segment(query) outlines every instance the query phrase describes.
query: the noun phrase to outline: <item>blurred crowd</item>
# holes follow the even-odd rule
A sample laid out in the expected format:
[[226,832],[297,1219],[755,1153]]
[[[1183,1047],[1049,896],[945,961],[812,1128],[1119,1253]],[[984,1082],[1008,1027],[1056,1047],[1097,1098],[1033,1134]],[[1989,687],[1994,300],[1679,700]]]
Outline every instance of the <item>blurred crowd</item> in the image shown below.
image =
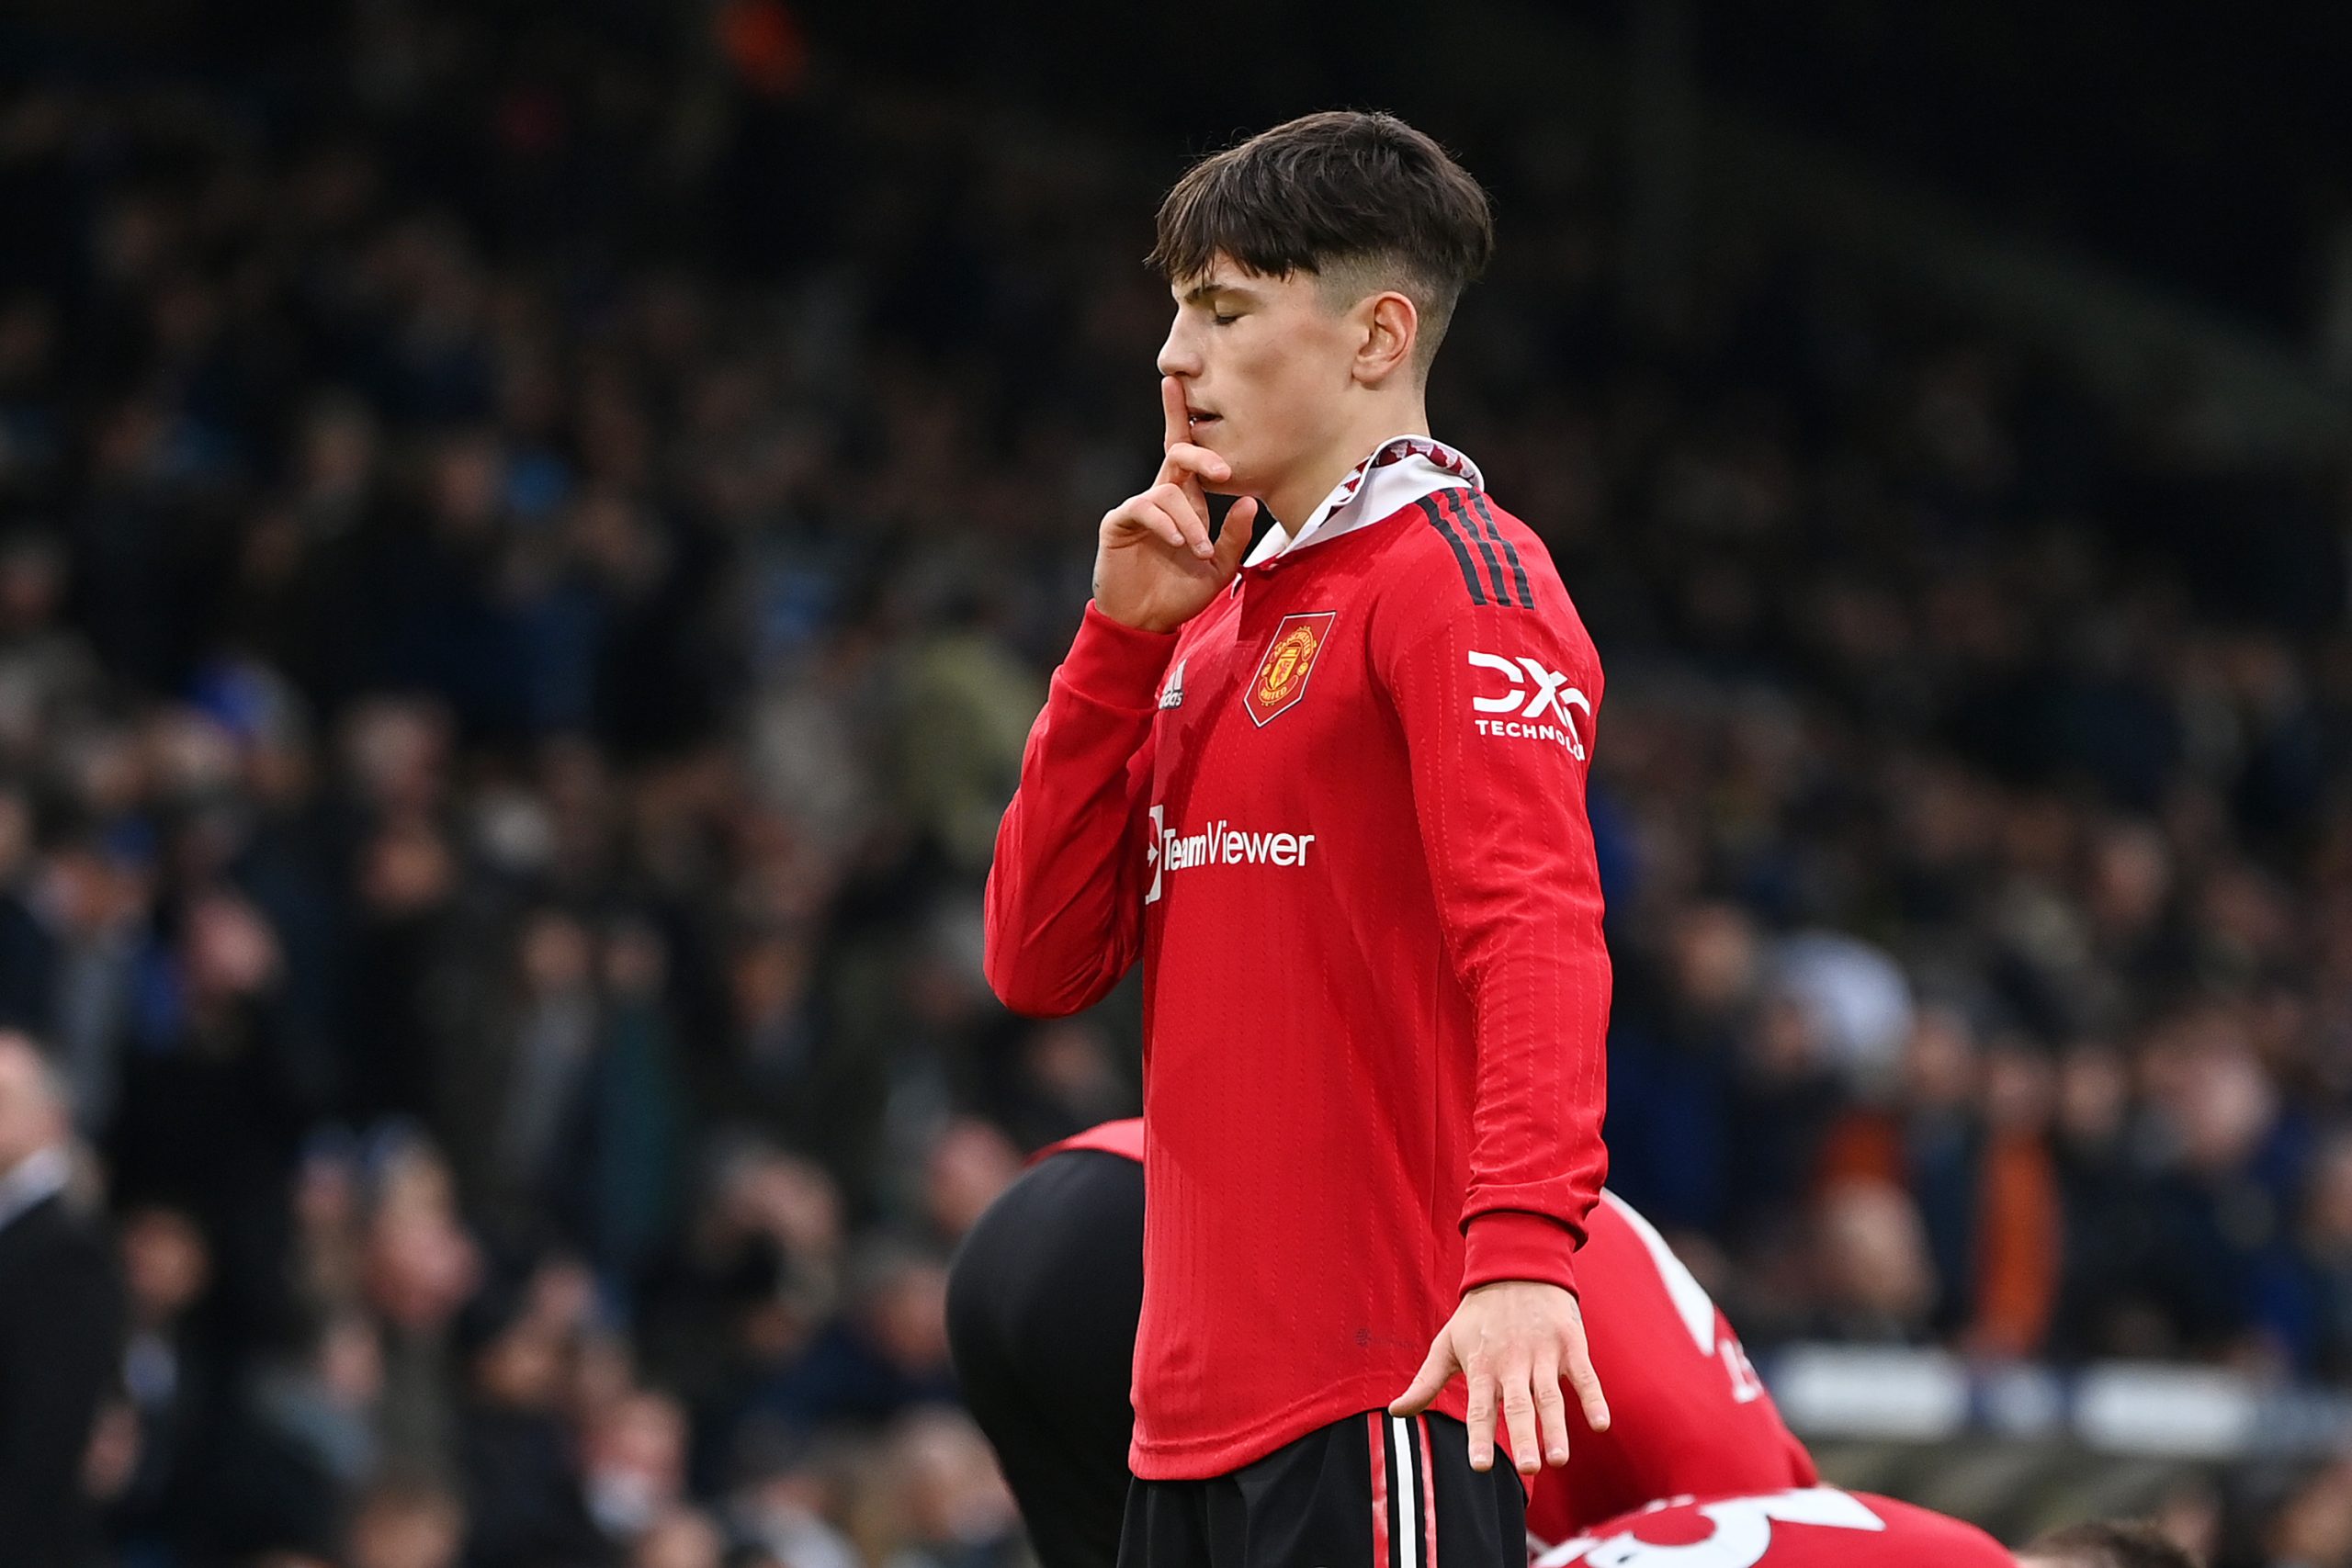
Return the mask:
[[[496,29],[464,7],[357,6],[303,80],[40,84],[0,103],[0,1026],[35,1038],[73,1095],[85,1196],[110,1216],[129,1292],[130,1344],[85,1469],[124,1568],[337,1562],[355,1568],[986,1568],[1024,1561],[1009,1500],[956,1396],[940,1314],[945,1257],[1030,1148],[1136,1106],[1132,995],[1057,1024],[1010,1018],[980,980],[978,890],[1027,727],[1085,598],[1094,520],[1149,468],[1165,290],[1139,266],[1166,163],[1002,105],[946,101],[831,73],[773,0],[742,0],[631,38]],[[1798,1336],[1951,1344],[1981,1357],[2197,1356],[2282,1378],[2352,1376],[2352,683],[2341,475],[2243,470],[2192,397],[2098,407],[2015,349],[1891,303],[1815,262],[1721,245],[1666,292],[1623,287],[1623,196],[1604,150],[1493,110],[1444,131],[1500,198],[1503,254],[1460,315],[1432,389],[1438,427],[1549,542],[1611,671],[1590,791],[1618,968],[1610,1132],[1616,1187],[1664,1227],[1758,1347]]]

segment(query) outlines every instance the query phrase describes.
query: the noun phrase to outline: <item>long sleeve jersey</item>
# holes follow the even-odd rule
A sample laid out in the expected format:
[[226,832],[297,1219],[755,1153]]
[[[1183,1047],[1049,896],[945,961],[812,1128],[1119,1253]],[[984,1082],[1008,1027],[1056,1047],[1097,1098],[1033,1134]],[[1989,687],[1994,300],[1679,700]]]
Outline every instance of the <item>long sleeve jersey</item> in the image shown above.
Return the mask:
[[[1133,1471],[1150,1480],[1223,1475],[1323,1425],[1386,1404],[1404,1391],[1464,1290],[1506,1279],[1574,1285],[1574,1255],[1606,1171],[1600,1134],[1610,971],[1584,788],[1602,683],[1597,657],[1543,544],[1485,495],[1475,466],[1424,436],[1385,444],[1294,537],[1277,530],[1227,589],[1174,635],[1130,629],[1090,607],[1028,741],[1019,789],[1001,823],[988,890],[987,968],[993,988],[1016,1011],[1057,1016],[1091,1006],[1141,959],[1145,987],[1146,1292],[1135,1363]],[[1466,1403],[1458,1379],[1437,1406],[1459,1418]]]

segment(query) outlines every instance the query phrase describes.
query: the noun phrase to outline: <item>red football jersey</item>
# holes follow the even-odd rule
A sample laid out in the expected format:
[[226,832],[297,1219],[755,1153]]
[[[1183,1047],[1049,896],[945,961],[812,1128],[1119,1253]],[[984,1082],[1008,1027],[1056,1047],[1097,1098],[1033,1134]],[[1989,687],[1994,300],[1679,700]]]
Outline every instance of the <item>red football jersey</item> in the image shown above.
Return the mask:
[[2016,1568],[2015,1560],[1996,1540],[1972,1524],[1890,1498],[1817,1487],[1702,1500],[1678,1498],[1598,1525],[1587,1534],[1537,1556],[1531,1568]]
[[1611,976],[1583,788],[1601,683],[1598,660],[1543,544],[1482,494],[1466,462],[1420,436],[1390,443],[1342,489],[1382,491],[1370,471],[1386,461],[1437,464],[1443,485],[1250,566],[1176,635],[1149,634],[1114,622],[1091,607],[1032,733],[989,882],[987,972],[999,995],[1018,1011],[1063,1014],[1096,1002],[1140,957],[1145,981],[1146,1292],[1135,1370],[1133,1471],[1151,1480],[1222,1475],[1331,1421],[1385,1405],[1407,1388],[1465,1288],[1505,1279],[1574,1283],[1573,1257],[1605,1171],[1600,1132]]
[[1645,1219],[1610,1192],[1589,1216],[1587,1242],[1579,1257],[1582,1308],[1593,1365],[1611,1405],[1612,1424],[1605,1434],[1586,1431],[1571,1398],[1571,1461],[1535,1476],[1528,1506],[1528,1531],[1540,1540],[1560,1541],[1596,1523],[1666,1496],[1770,1491],[1813,1485],[1818,1476],[1811,1456],[1784,1423],[1724,1314]]

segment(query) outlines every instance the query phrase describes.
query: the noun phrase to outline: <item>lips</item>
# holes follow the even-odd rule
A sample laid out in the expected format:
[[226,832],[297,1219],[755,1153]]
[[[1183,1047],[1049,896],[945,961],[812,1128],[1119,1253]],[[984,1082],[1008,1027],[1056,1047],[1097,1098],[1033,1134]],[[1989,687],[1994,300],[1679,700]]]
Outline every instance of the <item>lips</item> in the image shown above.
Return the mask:
[[1190,429],[1197,433],[1214,425],[1218,422],[1221,416],[1214,412],[1205,411],[1188,411],[1187,422]]

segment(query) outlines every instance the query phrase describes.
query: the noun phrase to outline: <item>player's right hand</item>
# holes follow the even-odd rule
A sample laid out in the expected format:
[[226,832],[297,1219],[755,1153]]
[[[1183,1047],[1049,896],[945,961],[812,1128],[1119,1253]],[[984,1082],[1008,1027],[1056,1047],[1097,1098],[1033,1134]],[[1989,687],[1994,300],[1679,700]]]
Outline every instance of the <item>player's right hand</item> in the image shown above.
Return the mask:
[[1213,534],[1205,488],[1230,479],[1230,466],[1216,453],[1188,441],[1189,424],[1182,389],[1175,378],[1163,378],[1164,458],[1153,485],[1106,513],[1101,524],[1093,582],[1095,605],[1103,614],[1128,626],[1155,632],[1172,632],[1205,606],[1234,577],[1249,547],[1259,504],[1254,497],[1237,498]]

